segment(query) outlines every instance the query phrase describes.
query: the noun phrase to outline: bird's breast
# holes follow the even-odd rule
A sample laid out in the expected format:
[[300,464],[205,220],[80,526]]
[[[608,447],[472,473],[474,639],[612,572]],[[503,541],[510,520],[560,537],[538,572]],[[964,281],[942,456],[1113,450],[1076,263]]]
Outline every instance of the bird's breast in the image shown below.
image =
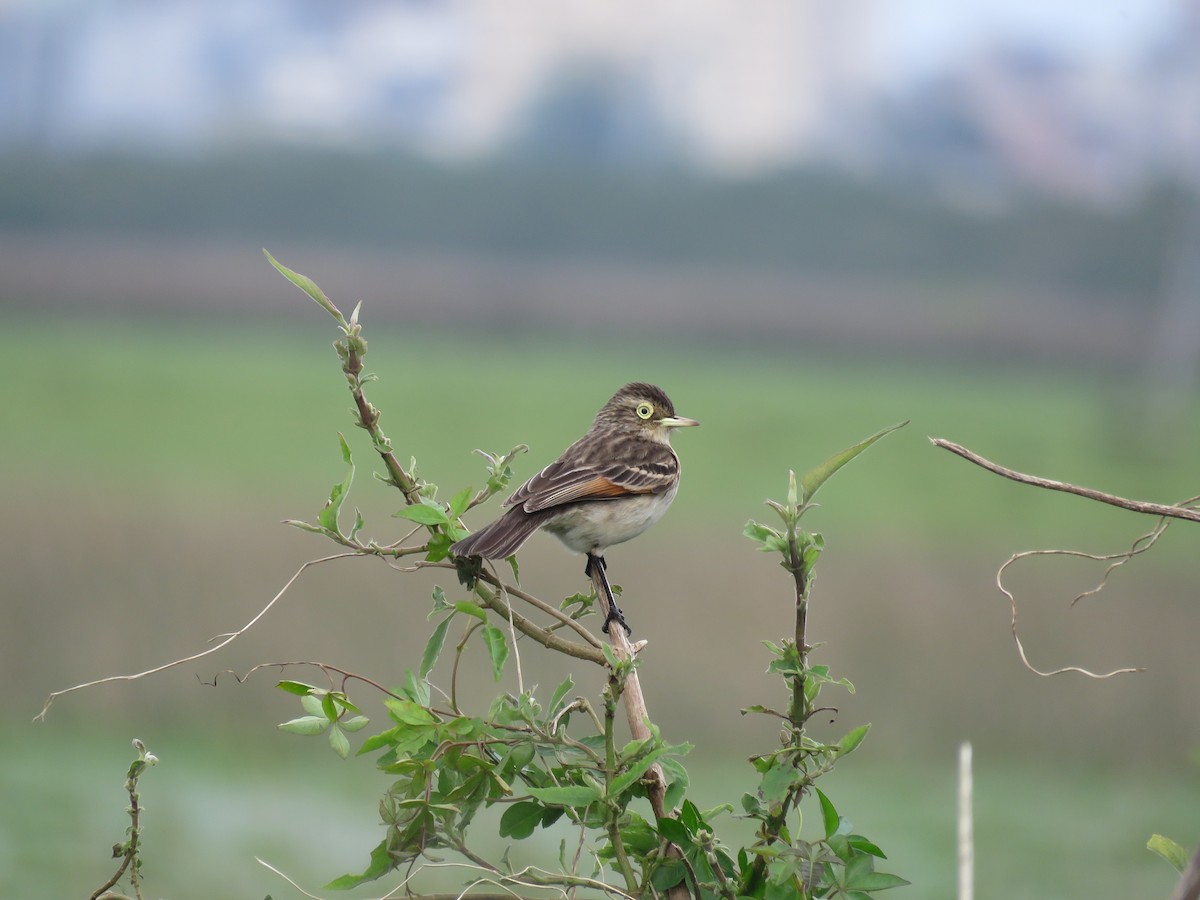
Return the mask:
[[618,499],[588,501],[566,509],[543,527],[556,536],[568,547],[580,553],[602,553],[606,548],[629,540],[639,535],[661,519],[674,499],[677,486],[672,486],[669,490],[656,494],[646,494]]

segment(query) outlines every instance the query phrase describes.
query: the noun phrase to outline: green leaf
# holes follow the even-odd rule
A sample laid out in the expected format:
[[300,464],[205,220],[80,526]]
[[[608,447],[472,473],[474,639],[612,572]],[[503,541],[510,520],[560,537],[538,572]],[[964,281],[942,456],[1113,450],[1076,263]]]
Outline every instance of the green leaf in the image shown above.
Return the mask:
[[762,776],[760,787],[760,791],[763,801],[770,807],[775,807],[783,802],[797,777],[797,772],[795,768],[781,758],[777,758],[772,763],[770,767]]
[[329,529],[299,520],[285,519],[282,524],[309,532],[331,536],[332,534]]
[[318,522],[320,526],[340,535],[338,520],[340,509],[352,483],[355,470],[350,449],[343,435],[339,432],[338,436],[342,451],[343,457],[349,468],[346,476],[343,480],[332,487],[328,501],[318,515]]
[[498,834],[502,837],[509,837],[519,840],[530,837],[536,828],[541,824],[545,807],[541,804],[534,801],[523,801],[510,805],[501,817]]
[[838,470],[884,436],[908,424],[909,419],[882,430],[868,438],[830,457],[802,477],[800,486],[803,505],[809,503],[819,488]]
[[428,707],[430,700],[430,684],[424,679],[418,678],[415,672],[410,669],[405,669],[405,682],[403,690],[404,695],[423,707]]
[[427,678],[435,664],[443,648],[448,629],[453,616],[446,616],[435,629],[426,644],[419,670],[419,677]]
[[323,700],[327,693],[326,691],[318,689],[314,689],[311,693],[300,698],[301,707],[311,716],[318,717],[326,717],[323,707]]
[[329,742],[332,748],[342,759],[346,759],[349,755],[350,747],[348,740],[342,730],[337,725],[333,725],[329,731]]
[[369,724],[370,720],[368,717],[361,715],[342,720],[338,723],[344,731],[352,733],[357,732]]
[[487,615],[485,610],[479,605],[470,601],[456,601],[453,605],[456,611],[472,616],[484,622],[487,622]]
[[569,674],[560,685],[556,688],[547,708],[547,718],[553,718],[557,713],[564,699],[574,686],[573,678]]
[[409,700],[389,698],[385,701],[385,705],[389,710],[393,718],[398,724],[407,725],[425,725],[432,724],[437,720],[433,714],[422,706]]
[[445,511],[437,503],[423,502],[407,506],[396,512],[393,516],[407,519],[421,525],[427,526],[448,525],[449,520]]
[[474,493],[472,488],[468,486],[453,496],[449,504],[449,513],[451,518],[459,518],[466,510]]
[[578,785],[561,787],[528,788],[529,794],[543,803],[555,806],[574,807],[584,807],[600,799],[601,793],[597,787]]
[[628,770],[618,777],[613,779],[609,787],[609,796],[613,798],[619,797],[645,773],[667,751],[667,747],[661,747],[648,754]]
[[327,311],[343,326],[347,324],[342,314],[317,285],[311,279],[288,268],[280,263],[264,248],[263,252],[270,264],[293,284],[309,295],[311,299]]
[[402,730],[402,727],[395,727],[366,739],[360,747],[358,755],[363,755],[381,747],[393,744]]
[[457,538],[453,538],[450,534],[443,531],[430,536],[426,544],[426,561],[433,562],[438,562],[447,558],[450,554],[450,548]]
[[654,888],[661,893],[665,893],[671,888],[683,881],[686,871],[683,861],[678,859],[669,859],[656,868],[651,875],[650,881]]
[[678,760],[671,757],[667,757],[659,761],[668,784],[664,798],[664,804],[667,809],[674,809],[681,803],[690,784],[690,778],[685,768]]
[[814,786],[814,789],[819,799],[822,813],[823,823],[826,839],[836,834],[840,825],[840,817],[834,806],[824,792]]
[[498,682],[502,679],[504,666],[509,652],[507,642],[504,634],[498,627],[487,625],[483,628],[482,635],[487,646],[492,665],[494,679]]
[[432,618],[434,614],[451,608],[451,606],[447,601],[443,588],[439,585],[435,585],[432,592],[433,606],[428,618]]
[[863,872],[847,879],[846,886],[847,890],[866,892],[871,892],[909,885],[909,881],[893,874],[877,872]]
[[865,738],[871,726],[868,723],[853,729],[840,739],[838,743],[838,755],[843,756],[849,754],[859,746]]
[[878,858],[887,859],[886,855],[877,845],[860,835],[848,835],[847,841],[848,845],[856,850],[867,853]]
[[330,725],[329,720],[322,716],[306,716],[290,720],[277,726],[280,730],[290,733],[305,735],[316,735],[321,733]]
[[761,550],[765,552],[788,552],[787,538],[774,529],[750,519],[742,530],[744,535],[759,544]]
[[388,847],[388,839],[385,839],[372,850],[368,867],[359,875],[346,874],[336,879],[325,886],[326,890],[346,890],[370,881],[376,880],[391,871],[398,864],[393,859]]
[[1182,846],[1171,839],[1156,833],[1149,840],[1146,845],[1149,850],[1160,856],[1176,868],[1178,872],[1183,872],[1188,863],[1189,858],[1187,852]]
[[694,843],[693,836],[686,826],[676,819],[665,817],[657,820],[657,830],[663,838],[678,846],[682,849],[690,847]]
[[331,693],[325,693],[321,699],[321,708],[322,712],[331,723],[338,717],[338,712],[333,697]]
[[276,684],[277,688],[298,696],[306,696],[316,689],[313,686],[294,681],[286,680]]
[[329,693],[333,701],[340,709],[340,711],[348,711],[358,714],[362,712],[355,704],[348,699],[347,695],[340,691],[334,691]]

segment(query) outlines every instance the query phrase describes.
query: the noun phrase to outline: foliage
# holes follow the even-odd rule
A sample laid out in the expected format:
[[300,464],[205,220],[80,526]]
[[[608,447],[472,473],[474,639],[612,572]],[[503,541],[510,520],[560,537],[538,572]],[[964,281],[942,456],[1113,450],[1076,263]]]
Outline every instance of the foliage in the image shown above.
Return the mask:
[[[874,843],[854,831],[816,781],[863,741],[869,726],[859,726],[829,745],[812,739],[804,730],[824,685],[851,686],[821,665],[810,665],[804,626],[811,582],[823,538],[799,531],[798,522],[824,480],[892,429],[876,434],[790,482],[786,502],[767,501],[784,522],[782,531],[751,521],[745,532],[765,550],[779,553],[796,586],[797,625],[794,640],[766,644],[773,657],[768,670],[782,679],[792,699],[785,714],[759,705],[745,711],[776,716],[783,720],[782,747],[752,758],[759,785],[740,800],[741,814],[759,823],[751,846],[730,848],[716,836],[720,818],[735,812],[733,803],[702,811],[688,798],[689,778],[681,761],[690,745],[668,743],[649,720],[631,741],[618,737],[618,711],[636,685],[637,656],[616,636],[610,648],[584,626],[597,602],[595,594],[572,596],[556,608],[503,581],[493,570],[451,555],[448,547],[466,533],[460,516],[508,487],[518,447],[505,454],[486,454],[487,480],[483,490],[460,489],[447,501],[438,500],[438,487],[418,476],[416,460],[402,466],[379,425],[380,413],[364,396],[363,357],[367,351],[356,308],[348,320],[314,283],[267,256],[276,268],[335,318],[342,333],[335,346],[355,404],[356,424],[367,431],[385,470],[375,477],[400,491],[405,504],[395,515],[414,527],[402,540],[387,544],[361,538],[365,525],[358,510],[349,529],[340,515],[355,476],[350,445],[339,437],[347,475],[334,485],[315,523],[290,522],[361,554],[396,559],[420,557],[399,569],[442,568],[456,573],[458,585],[434,588],[430,617],[436,620],[417,671],[408,671],[403,686],[383,690],[387,726],[363,740],[357,754],[375,754],[375,765],[392,780],[379,805],[386,832],[361,872],[340,876],[328,887],[351,888],[402,868],[410,874],[440,851],[455,851],[471,863],[482,882],[512,888],[594,889],[619,896],[690,895],[697,897],[861,897],[908,882],[874,868],[884,854]],[[459,662],[473,644],[486,654],[498,683],[515,651],[517,631],[546,647],[599,666],[605,678],[598,699],[575,694],[575,680],[568,674],[547,699],[523,686],[518,662],[518,692],[501,692],[487,702],[459,697]],[[325,734],[339,757],[350,755],[349,735],[366,727],[369,721],[344,690],[327,690],[289,679],[278,687],[299,697],[305,714],[279,727],[303,735]],[[469,832],[482,809],[500,806],[499,834],[517,842],[562,822],[579,835],[573,847],[563,838],[556,867],[515,868],[508,859],[486,860],[473,847]],[[455,626],[458,632],[449,684],[444,689],[429,680]],[[802,839],[802,801],[816,805],[820,835]],[[517,597],[550,622],[542,625],[510,604]]]

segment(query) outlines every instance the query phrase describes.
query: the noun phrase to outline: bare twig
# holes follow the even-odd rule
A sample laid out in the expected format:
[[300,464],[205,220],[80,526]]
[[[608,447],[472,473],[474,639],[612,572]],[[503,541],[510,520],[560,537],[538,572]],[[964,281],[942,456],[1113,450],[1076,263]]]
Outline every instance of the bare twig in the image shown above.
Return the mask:
[[1004,575],[1010,566],[1023,559],[1036,556],[1066,556],[1110,563],[1096,586],[1077,595],[1071,605],[1102,590],[1112,571],[1152,547],[1174,518],[1200,522],[1200,511],[1193,508],[1200,497],[1193,497],[1173,506],[1133,500],[1068,483],[1026,474],[999,465],[955,443],[939,438],[930,438],[931,443],[1005,478],[1045,489],[1065,492],[1134,512],[1160,516],[1160,521],[1150,532],[1137,538],[1128,550],[1121,553],[1102,555],[1062,549],[1029,550],[1013,554],[996,573],[996,585],[1010,603],[1012,634],[1022,663],[1029,671],[1045,677],[1072,672],[1099,679],[1144,671],[1144,667],[1126,667],[1103,673],[1096,673],[1078,666],[1068,666],[1046,672],[1031,665],[1018,633],[1016,596],[1004,585]]
[[929,438],[933,445],[949,451],[985,469],[1008,479],[1046,489],[1069,493],[1138,513],[1181,519],[1200,523],[1200,511],[1183,505],[1167,505],[1129,499],[1073,484],[1026,474],[999,465],[959,445],[941,438]]
[[595,636],[578,621],[552,605],[546,603],[535,596],[515,586],[502,582],[494,573],[482,572],[481,579],[496,587],[501,587],[508,593],[521,599],[575,631],[579,636],[596,649],[600,649],[603,645]]
[[1040,670],[1031,664],[1018,633],[1018,611],[1015,596],[1004,584],[1004,575],[1008,568],[1020,560],[1037,556],[1064,556],[1099,561],[1112,561],[1096,587],[1081,593],[1072,601],[1072,606],[1081,599],[1097,594],[1104,586],[1110,573],[1117,567],[1137,555],[1149,549],[1169,524],[1168,520],[1162,519],[1153,531],[1136,539],[1129,550],[1118,554],[1099,555],[1063,549],[1048,549],[1024,551],[1014,554],[1001,566],[996,575],[996,586],[1009,601],[1011,617],[1011,630],[1022,664],[1032,673],[1045,677],[1071,672],[1075,672],[1096,679],[1105,679],[1117,675],[1145,671],[1144,667],[1128,667],[1116,669],[1105,673],[1096,673],[1081,667],[1069,666],[1047,671]]
[[[336,673],[342,676],[341,682],[344,693],[347,682],[351,680],[361,681],[393,699],[399,700],[403,698],[372,679],[328,663],[308,660],[292,660],[275,662],[259,663],[242,673],[227,669],[223,671],[229,673],[239,684],[243,683],[259,670],[266,668],[277,668],[282,670],[290,666],[299,666],[314,667],[322,671],[329,680],[332,688],[334,681],[330,673]],[[214,676],[212,681],[204,683],[215,686],[218,677]]]
[[137,673],[111,676],[76,685],[50,694],[38,715],[34,717],[34,721],[44,721],[50,707],[58,697],[84,689],[112,682],[138,680],[202,658],[217,652],[248,631],[280,600],[304,571],[313,566],[339,559],[354,557],[357,553],[347,552],[305,562],[293,575],[273,598],[242,628],[236,631],[215,636],[212,640],[220,640],[217,644],[201,652]]
[[508,593],[501,582],[498,592],[497,600],[502,604],[507,613],[506,618],[516,668],[518,683],[518,692],[523,695],[525,691],[521,660],[514,621],[514,613],[511,603],[508,598]]

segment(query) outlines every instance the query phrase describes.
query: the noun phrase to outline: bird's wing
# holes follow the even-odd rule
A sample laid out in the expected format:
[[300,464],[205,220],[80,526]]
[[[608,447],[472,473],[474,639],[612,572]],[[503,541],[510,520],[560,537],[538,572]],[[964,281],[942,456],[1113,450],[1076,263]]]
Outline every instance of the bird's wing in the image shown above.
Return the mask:
[[583,447],[583,452],[571,452],[577,448],[571,448],[558,460],[527,481],[504,503],[508,506],[519,506],[530,513],[573,502],[590,499],[613,499],[633,494],[658,493],[669,489],[678,477],[678,459],[668,445],[648,441],[631,448],[626,444],[626,459],[597,459]]

